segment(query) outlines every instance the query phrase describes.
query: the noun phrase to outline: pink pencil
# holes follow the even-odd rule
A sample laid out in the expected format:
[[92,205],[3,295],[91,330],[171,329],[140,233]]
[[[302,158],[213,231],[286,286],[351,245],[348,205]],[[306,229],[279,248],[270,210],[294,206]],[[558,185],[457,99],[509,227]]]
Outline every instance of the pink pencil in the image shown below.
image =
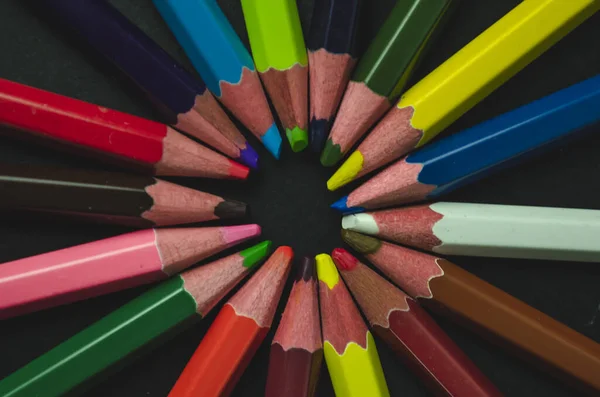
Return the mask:
[[261,227],[255,224],[226,227],[195,228],[151,229],[126,234],[6,263],[0,265],[0,319],[22,314],[164,279],[183,270],[199,261],[250,238],[260,235]]

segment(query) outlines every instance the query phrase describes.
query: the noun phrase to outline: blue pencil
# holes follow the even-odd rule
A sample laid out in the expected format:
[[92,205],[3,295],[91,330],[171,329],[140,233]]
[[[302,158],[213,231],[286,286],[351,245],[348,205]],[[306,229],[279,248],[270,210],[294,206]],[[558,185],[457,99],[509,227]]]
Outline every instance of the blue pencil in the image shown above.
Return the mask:
[[225,113],[202,81],[193,77],[148,36],[105,0],[43,0],[35,3],[42,16],[78,38],[84,49],[97,53],[118,69],[143,91],[162,113],[164,121],[210,145],[221,152],[254,168],[257,168],[258,156]]
[[600,121],[600,75],[598,75],[490,120],[429,145],[392,165],[331,206],[344,213],[362,212],[366,209],[372,209],[437,198],[442,195],[481,178],[549,148],[567,138],[574,137],[586,127]]
[[205,82],[210,91],[257,137],[277,159],[280,155],[282,139],[272,115],[252,58],[215,0],[153,0],[154,4],[185,51],[194,66]]

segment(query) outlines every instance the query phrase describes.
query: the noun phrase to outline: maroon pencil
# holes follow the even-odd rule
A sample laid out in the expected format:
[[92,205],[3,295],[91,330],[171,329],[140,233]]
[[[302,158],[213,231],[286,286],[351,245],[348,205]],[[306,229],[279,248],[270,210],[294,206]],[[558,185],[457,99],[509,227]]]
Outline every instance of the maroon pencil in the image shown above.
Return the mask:
[[323,354],[317,292],[317,285],[314,258],[304,257],[301,264],[280,323],[271,345],[270,358],[265,397],[310,397],[314,395],[322,362]]
[[359,261],[344,249],[336,248],[331,255],[343,278],[368,320],[375,334],[384,340],[435,395],[442,396],[466,397],[481,396],[502,396],[495,387],[425,311],[418,303]]

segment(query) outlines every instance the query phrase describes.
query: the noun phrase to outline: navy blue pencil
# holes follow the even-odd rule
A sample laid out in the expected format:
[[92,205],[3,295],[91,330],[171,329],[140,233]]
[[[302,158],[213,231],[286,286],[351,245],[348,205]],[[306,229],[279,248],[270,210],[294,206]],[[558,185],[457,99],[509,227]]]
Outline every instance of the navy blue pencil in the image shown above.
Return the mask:
[[358,21],[359,0],[320,0],[315,2],[310,30],[307,42],[309,61],[310,89],[310,134],[311,149],[315,152],[320,152],[329,133],[329,129],[349,80],[357,59],[355,41],[356,26]]
[[526,159],[532,154],[538,154],[567,138],[572,138],[592,125],[600,122],[600,75],[591,78],[468,129],[431,144],[395,163],[362,185],[347,196],[334,203],[332,207],[344,213],[350,213],[437,198],[443,194],[487,176],[492,173]]
[[231,121],[202,81],[192,76],[148,36],[105,0],[44,0],[34,3],[47,18],[74,33],[83,40],[85,48],[99,53],[135,83],[149,98],[164,116],[164,121],[204,142],[226,155],[254,168],[258,166],[258,155]]

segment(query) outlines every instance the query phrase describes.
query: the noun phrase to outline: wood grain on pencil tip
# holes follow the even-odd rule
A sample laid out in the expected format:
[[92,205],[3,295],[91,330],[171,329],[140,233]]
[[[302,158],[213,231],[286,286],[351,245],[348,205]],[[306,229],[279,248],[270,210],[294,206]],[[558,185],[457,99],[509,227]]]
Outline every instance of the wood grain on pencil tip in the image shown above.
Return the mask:
[[475,365],[445,333],[417,302],[360,262],[344,249],[336,248],[332,254],[333,258],[345,281],[371,325],[374,332],[388,344],[412,371],[416,373],[428,389],[436,395],[455,396],[491,396],[498,397],[502,395]]
[[248,239],[259,235],[261,231],[257,224],[225,227],[194,228],[150,229],[126,234],[5,263],[0,266],[0,284],[4,297],[0,303],[0,318],[5,318],[112,292],[166,278],[183,270],[201,260]]
[[140,227],[162,226],[209,221],[209,220],[244,217],[246,210],[246,204],[150,177],[121,173],[37,166],[2,164],[0,168],[0,190],[6,192],[0,198],[0,209],[26,211],[49,214],[58,214],[80,219]]
[[120,369],[207,315],[212,308],[267,254],[271,242],[265,241],[255,246],[208,264],[194,268],[161,283],[116,310],[2,380],[0,384],[0,396],[29,397],[34,396],[59,397],[76,390],[80,393],[95,382],[101,381],[106,374]]
[[315,392],[322,362],[323,355],[319,315],[316,273],[314,258],[304,257],[301,262],[287,303],[271,345],[265,397],[271,397],[285,396],[290,397],[312,397]]
[[593,394],[597,394],[600,389],[600,344],[577,332],[446,260],[352,232],[344,231],[343,238],[350,246],[360,252],[406,292],[433,311],[449,318],[518,355],[525,358],[545,372],[550,371],[569,383]]
[[206,87],[204,82],[193,77],[157,44],[108,2],[104,0],[84,0],[73,2],[69,0],[45,0],[34,3],[42,17],[67,32],[81,43],[84,50],[91,50],[98,53],[125,75],[147,95],[152,103],[163,113],[165,122],[197,138],[228,156],[256,168],[258,160],[256,152],[251,148]]
[[253,57],[258,71],[284,128],[291,147],[294,152],[298,152],[304,149],[308,143],[307,127],[308,121],[308,60],[296,0],[282,0],[278,1],[262,0],[242,0],[241,3]]
[[600,9],[600,2],[593,0],[556,1],[550,0],[525,0],[420,81],[403,94],[397,105],[393,107],[328,182],[328,188],[334,190],[383,166],[415,149],[426,144],[457,119]]
[[152,0],[155,6],[185,51],[195,68],[202,77],[208,88],[219,100],[227,108],[260,140],[274,157],[279,158],[281,149],[281,136],[275,124],[252,58],[219,6],[216,1],[190,0]]
[[373,336],[369,331],[340,276],[331,257],[326,254],[318,254],[316,258],[319,285],[320,309],[322,328],[324,355],[327,366],[336,395],[342,397],[362,397],[366,396],[383,397],[389,397],[390,395],[385,378]]
[[249,173],[249,169],[195,142],[168,126],[145,119],[3,79],[0,79],[0,122],[11,129],[5,131],[16,138],[36,140],[46,143],[58,143],[60,147],[125,165],[159,175],[246,179]]
[[307,44],[309,63],[310,89],[310,143],[312,152],[321,152],[332,122],[357,59],[355,40],[360,2],[359,0],[324,0],[315,2]]
[[290,269],[293,252],[290,247],[279,247],[256,273],[223,307],[199,345],[174,386],[169,393],[169,397],[190,397],[200,395],[208,397],[227,396],[232,392],[237,382],[250,362],[269,330]]
[[359,62],[346,91],[336,119],[321,159],[323,166],[334,166],[354,145],[385,113],[402,92],[409,79],[432,42],[431,38],[446,19],[452,0],[409,0],[397,2],[367,50]]

